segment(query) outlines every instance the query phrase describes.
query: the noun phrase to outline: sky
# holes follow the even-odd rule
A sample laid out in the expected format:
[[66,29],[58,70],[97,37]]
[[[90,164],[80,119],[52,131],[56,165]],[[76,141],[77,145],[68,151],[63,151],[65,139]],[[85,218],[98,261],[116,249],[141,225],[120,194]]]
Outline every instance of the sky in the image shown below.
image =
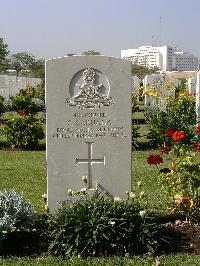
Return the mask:
[[92,50],[99,51],[102,55],[120,57],[120,50],[125,49],[138,48],[139,46],[148,45],[160,46],[165,45],[176,46],[185,51],[192,53],[200,58],[200,0],[6,0],[2,0],[0,7],[0,35],[8,45],[8,47],[11,53],[26,52],[33,54],[36,58],[43,58],[47,59],[55,57],[63,56],[69,53],[81,54],[83,51]]

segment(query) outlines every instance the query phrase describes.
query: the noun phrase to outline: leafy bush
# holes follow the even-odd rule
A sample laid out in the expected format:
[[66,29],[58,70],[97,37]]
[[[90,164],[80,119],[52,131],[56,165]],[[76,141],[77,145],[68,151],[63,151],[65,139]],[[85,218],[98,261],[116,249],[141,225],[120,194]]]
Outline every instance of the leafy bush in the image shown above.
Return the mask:
[[127,254],[140,254],[147,251],[150,246],[152,247],[155,243],[152,236],[153,233],[151,224],[145,223],[145,219],[146,211],[141,211],[141,208],[136,200],[130,198],[124,202],[118,198],[114,199],[109,199],[101,195],[97,191],[92,195],[83,196],[80,200],[66,204],[59,208],[57,213],[49,216],[48,222],[48,226],[46,234],[49,239],[49,252],[55,255],[67,257],[80,255],[81,256],[101,256],[118,255],[123,256]]
[[11,232],[18,231],[24,231],[29,230],[31,224],[35,215],[35,213],[32,208],[30,203],[24,200],[23,195],[18,193],[14,190],[5,190],[0,192],[0,239],[5,238],[6,235]]
[[25,89],[27,90],[20,90],[19,94],[14,98],[13,97],[12,104],[13,110],[17,111],[18,113],[22,115],[34,114],[39,111],[38,107],[33,98],[34,94],[34,89],[31,87],[29,87]]
[[4,111],[4,99],[1,95],[0,98],[0,117]]
[[165,140],[164,135],[165,131],[170,128],[175,130],[178,129],[185,132],[187,135],[185,142],[190,141],[193,136],[191,132],[194,127],[196,123],[195,104],[195,98],[190,96],[186,93],[178,96],[174,99],[169,99],[167,108],[165,112],[164,112],[157,107],[149,109],[147,107],[145,114],[147,120],[150,127],[148,137],[151,141],[152,144],[158,146],[164,143]]
[[39,141],[40,140],[44,138],[44,134],[43,130],[42,125],[37,119],[32,116],[19,116],[8,120],[5,126],[2,131],[4,135],[5,135],[9,144],[21,148],[25,149],[29,149],[31,150],[37,148]]

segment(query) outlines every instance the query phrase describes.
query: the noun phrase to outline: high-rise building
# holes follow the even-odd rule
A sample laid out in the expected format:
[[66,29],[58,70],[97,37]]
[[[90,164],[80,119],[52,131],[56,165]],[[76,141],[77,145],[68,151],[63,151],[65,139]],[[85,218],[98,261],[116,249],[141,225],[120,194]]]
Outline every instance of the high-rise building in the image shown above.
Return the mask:
[[191,70],[189,71],[194,71],[198,70],[199,66],[199,59],[192,54],[187,53],[179,50],[176,48],[174,48],[173,57],[173,63],[172,61],[173,70],[180,71],[186,71]]
[[170,71],[174,70],[178,71],[182,71],[197,70],[198,68],[198,58],[191,54],[185,53],[174,48],[169,46],[153,47],[155,46],[142,46],[137,49],[133,49],[121,50],[121,58],[127,59],[132,61],[134,63],[140,65],[146,66],[151,68],[155,68],[156,67],[160,69],[158,70],[165,71]]

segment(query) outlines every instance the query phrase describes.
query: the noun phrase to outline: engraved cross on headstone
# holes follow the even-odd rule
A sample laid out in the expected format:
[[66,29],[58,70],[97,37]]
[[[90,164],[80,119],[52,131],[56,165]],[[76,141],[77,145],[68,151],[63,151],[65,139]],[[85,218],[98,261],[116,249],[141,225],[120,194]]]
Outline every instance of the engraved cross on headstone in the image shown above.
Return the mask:
[[86,163],[88,164],[88,168],[87,185],[88,189],[91,189],[92,187],[92,164],[95,163],[103,163],[105,166],[105,155],[104,157],[100,159],[94,158],[92,158],[92,148],[93,142],[86,142],[84,143],[88,144],[88,158],[86,159],[80,159],[76,158],[76,164],[81,163]]

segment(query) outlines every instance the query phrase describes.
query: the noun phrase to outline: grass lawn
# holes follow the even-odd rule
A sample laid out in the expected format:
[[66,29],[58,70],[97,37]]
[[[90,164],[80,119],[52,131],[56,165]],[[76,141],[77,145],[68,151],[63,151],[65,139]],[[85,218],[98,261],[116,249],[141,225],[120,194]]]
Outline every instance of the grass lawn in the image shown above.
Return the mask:
[[42,194],[46,193],[46,172],[45,151],[0,151],[0,190],[13,188],[19,192],[23,191],[25,198],[29,199],[34,207],[38,211],[44,211],[44,203],[42,198]]
[[76,259],[63,260],[58,258],[50,257],[42,258],[44,257],[38,258],[20,258],[0,259],[0,265],[5,266],[26,266],[24,265],[33,266],[89,266],[128,266],[140,266],[144,265],[145,266],[149,266],[156,265],[156,260],[159,260],[163,266],[194,266],[200,265],[200,256],[180,255],[175,256],[162,256],[157,259],[156,258],[148,257],[144,258],[136,256],[131,258],[122,258],[118,257],[114,258],[96,258],[80,259],[76,258]]

